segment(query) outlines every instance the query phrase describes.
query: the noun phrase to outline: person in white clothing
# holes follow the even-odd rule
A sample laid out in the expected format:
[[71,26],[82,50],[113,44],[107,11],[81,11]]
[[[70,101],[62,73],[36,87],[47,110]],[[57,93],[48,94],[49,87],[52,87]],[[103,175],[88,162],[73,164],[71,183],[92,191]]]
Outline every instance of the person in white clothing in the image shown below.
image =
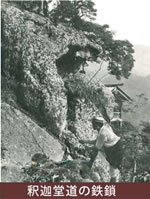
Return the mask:
[[103,117],[94,117],[92,120],[93,129],[98,131],[98,135],[96,139],[95,140],[81,141],[83,143],[94,144],[95,152],[95,154],[92,159],[91,157],[91,162],[93,163],[98,153],[98,151],[100,151],[104,152],[106,156],[106,160],[109,162],[110,166],[111,183],[112,182],[117,182],[118,180],[119,173],[119,169],[121,169],[122,157],[122,147],[120,137],[115,134],[112,129],[110,125],[105,121]]

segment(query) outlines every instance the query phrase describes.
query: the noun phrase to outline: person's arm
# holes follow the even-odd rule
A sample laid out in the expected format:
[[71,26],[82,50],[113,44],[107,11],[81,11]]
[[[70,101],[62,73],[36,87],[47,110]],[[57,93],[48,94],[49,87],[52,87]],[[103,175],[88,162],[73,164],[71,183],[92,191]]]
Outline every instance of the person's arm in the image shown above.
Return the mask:
[[99,150],[103,151],[103,148],[106,138],[104,131],[104,129],[101,129],[97,137],[96,144],[96,148]]

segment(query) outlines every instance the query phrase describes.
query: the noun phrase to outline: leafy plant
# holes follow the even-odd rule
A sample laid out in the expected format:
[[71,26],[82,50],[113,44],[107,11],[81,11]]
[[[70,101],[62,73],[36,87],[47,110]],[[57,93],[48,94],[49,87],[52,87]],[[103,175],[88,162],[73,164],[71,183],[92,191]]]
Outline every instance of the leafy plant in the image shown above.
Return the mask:
[[98,11],[94,8],[95,4],[92,0],[76,0],[72,1],[69,0],[65,1],[58,1],[58,3],[57,7],[53,9],[50,13],[50,19],[56,24],[60,22],[64,22],[69,24],[75,27],[79,24],[82,18],[86,18],[88,20],[94,20],[96,15],[96,11]]
[[80,182],[83,180],[80,174],[80,170],[84,168],[86,166],[82,164],[81,160],[77,159],[79,160],[74,160],[60,163],[56,163],[52,161],[48,160],[49,161],[45,162],[45,165],[32,165],[23,169],[24,182]]
[[101,52],[99,53],[99,57],[103,60],[108,62],[108,72],[113,75],[115,75],[117,79],[120,79],[122,75],[123,77],[128,78],[130,74],[130,72],[134,65],[134,61],[133,56],[134,51],[133,46],[129,41],[125,40],[115,40],[113,37],[113,32],[109,30],[109,25],[105,25],[101,26],[101,25],[95,23],[82,20],[77,28],[83,31],[89,32],[93,34],[92,38],[87,37],[91,40],[95,42],[99,45],[101,46]]
[[100,108],[105,103],[105,99],[103,90],[103,86],[99,83],[95,84],[96,83],[92,83],[88,84],[85,79],[85,82],[82,78],[82,77],[77,74],[78,75],[75,75],[71,74],[64,78],[65,86],[67,90],[67,94],[73,97],[81,99],[84,99],[86,103],[92,103],[98,108]]

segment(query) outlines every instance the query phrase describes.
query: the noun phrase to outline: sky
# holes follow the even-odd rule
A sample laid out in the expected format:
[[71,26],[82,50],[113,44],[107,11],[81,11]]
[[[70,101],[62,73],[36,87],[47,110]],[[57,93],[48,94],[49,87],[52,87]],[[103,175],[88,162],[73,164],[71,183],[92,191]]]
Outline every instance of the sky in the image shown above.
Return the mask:
[[119,39],[123,40],[126,39],[130,41],[134,46],[135,48],[135,52],[134,56],[135,60],[135,66],[133,70],[133,71],[139,75],[145,76],[150,74],[150,21],[149,23],[150,17],[150,0],[93,0],[96,4],[97,12],[97,17],[96,22],[102,25],[104,24],[108,24],[113,32],[115,32],[115,39]]
[[96,7],[98,11],[97,14],[97,22],[101,24],[108,24],[110,25],[110,29],[114,31],[116,34],[117,39],[127,39],[132,43],[135,45],[146,45],[150,46],[150,26],[149,22],[150,18],[150,0],[94,0],[95,4],[96,2]]

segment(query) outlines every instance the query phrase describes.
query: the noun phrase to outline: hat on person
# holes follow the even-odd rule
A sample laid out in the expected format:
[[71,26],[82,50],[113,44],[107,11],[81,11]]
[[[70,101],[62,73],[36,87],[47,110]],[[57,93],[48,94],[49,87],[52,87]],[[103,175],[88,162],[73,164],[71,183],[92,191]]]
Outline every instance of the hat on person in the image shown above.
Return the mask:
[[121,122],[124,121],[120,118],[113,118],[112,117],[111,122],[118,122],[116,121]]
[[96,116],[98,117],[94,116],[92,120],[92,122],[95,122],[103,124],[105,123],[105,119],[104,118],[100,116],[101,117]]

